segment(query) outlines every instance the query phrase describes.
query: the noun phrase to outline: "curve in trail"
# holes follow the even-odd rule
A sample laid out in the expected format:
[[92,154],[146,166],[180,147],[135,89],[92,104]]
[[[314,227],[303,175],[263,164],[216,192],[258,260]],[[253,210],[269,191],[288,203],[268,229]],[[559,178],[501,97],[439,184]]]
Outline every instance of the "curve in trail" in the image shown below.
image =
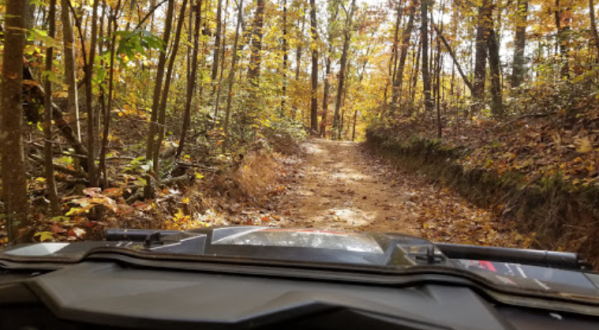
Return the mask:
[[398,170],[382,162],[380,158],[368,154],[359,144],[351,142],[314,139],[305,144],[308,153],[306,161],[296,169],[296,174],[286,180],[287,194],[280,199],[277,209],[285,220],[277,224],[286,227],[346,230],[352,231],[396,232],[425,237],[432,240],[456,243],[527,247],[531,240],[514,231],[514,223],[497,217],[489,210],[476,207],[452,190],[434,184],[420,175]]

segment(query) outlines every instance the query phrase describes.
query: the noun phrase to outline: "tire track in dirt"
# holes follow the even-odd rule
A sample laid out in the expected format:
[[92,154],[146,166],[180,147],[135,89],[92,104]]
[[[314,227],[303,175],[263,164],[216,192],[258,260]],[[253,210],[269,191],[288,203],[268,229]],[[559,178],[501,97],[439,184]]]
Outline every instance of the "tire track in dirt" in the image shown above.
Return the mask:
[[526,238],[511,229],[513,224],[496,217],[488,210],[479,208],[467,202],[463,197],[452,191],[434,184],[417,174],[401,171],[382,163],[381,159],[368,154],[359,144],[351,142],[314,139],[306,143],[307,155],[305,160],[286,181],[287,193],[280,200],[276,208],[284,220],[278,224],[284,227],[328,229],[355,231],[386,232],[401,232],[407,234],[426,237],[435,241],[446,241],[455,243],[512,246],[525,246],[529,244]]

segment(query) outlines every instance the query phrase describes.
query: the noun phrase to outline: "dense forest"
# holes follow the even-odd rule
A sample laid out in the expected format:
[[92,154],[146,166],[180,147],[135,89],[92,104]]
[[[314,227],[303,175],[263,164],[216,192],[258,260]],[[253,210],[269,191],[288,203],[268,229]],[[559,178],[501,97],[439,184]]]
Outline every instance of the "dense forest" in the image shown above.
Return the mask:
[[[71,222],[125,215],[132,210],[150,212],[181,184],[189,186],[247,169],[251,153],[265,145],[282,153],[292,153],[296,143],[308,135],[331,140],[362,141],[371,135],[383,145],[388,138],[407,140],[416,135],[429,141],[469,147],[472,153],[458,161],[463,168],[481,168],[501,175],[510,171],[521,173],[518,185],[559,175],[577,186],[597,188],[599,161],[598,92],[599,39],[594,0],[383,0],[379,1],[321,0],[1,0],[0,5],[0,49],[2,53],[0,125],[3,224],[0,228],[0,243],[80,237],[81,230]],[[187,219],[195,213],[190,197],[179,198],[167,217],[173,221]],[[227,180],[215,180],[213,192],[229,184]]]

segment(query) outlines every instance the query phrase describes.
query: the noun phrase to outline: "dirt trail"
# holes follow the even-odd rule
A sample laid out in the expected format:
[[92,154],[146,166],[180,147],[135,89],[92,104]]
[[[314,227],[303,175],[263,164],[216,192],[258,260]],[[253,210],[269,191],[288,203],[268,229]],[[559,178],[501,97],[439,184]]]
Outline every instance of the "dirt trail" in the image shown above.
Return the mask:
[[308,155],[304,163],[296,169],[294,174],[286,179],[287,193],[280,200],[276,208],[284,220],[278,224],[285,227],[294,227],[349,230],[362,230],[376,232],[402,232],[408,234],[427,237],[434,240],[473,244],[497,244],[507,246],[523,246],[523,237],[510,229],[511,224],[497,218],[487,210],[478,208],[469,203],[456,193],[436,185],[416,174],[399,171],[388,165],[382,163],[382,160],[365,152],[359,144],[345,141],[333,141],[314,139],[306,144]]

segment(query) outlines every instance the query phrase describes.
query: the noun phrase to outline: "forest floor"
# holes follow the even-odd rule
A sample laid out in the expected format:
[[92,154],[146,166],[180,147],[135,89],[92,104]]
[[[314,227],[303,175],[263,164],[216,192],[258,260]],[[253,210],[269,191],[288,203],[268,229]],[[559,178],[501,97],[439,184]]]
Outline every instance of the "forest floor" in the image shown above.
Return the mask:
[[378,232],[396,232],[425,237],[435,241],[469,244],[528,247],[534,238],[526,238],[513,230],[513,222],[496,216],[492,211],[476,207],[454,192],[411,172],[402,171],[388,164],[384,160],[369,153],[361,144],[344,141],[331,141],[313,138],[303,145],[306,155],[281,179],[286,191],[277,197],[270,218],[275,218],[279,222],[269,224],[284,227],[307,228]]

